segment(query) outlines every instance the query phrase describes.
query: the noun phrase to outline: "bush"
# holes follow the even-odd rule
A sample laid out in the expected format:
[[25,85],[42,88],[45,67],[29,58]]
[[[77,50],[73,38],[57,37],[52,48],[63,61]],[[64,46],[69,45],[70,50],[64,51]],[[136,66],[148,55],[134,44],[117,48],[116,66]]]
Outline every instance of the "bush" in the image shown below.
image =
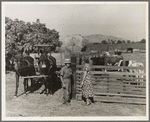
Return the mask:
[[100,43],[104,44],[108,44],[106,40],[104,40]]
[[122,41],[118,40],[117,43],[118,44],[122,44]]
[[139,42],[142,43],[146,43],[146,39],[143,39]]

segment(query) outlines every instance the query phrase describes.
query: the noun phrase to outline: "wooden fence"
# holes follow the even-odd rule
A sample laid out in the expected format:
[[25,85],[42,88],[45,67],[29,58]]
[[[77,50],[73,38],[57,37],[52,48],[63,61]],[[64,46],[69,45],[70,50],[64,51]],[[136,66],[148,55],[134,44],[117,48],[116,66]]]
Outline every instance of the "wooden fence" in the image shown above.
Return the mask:
[[[141,104],[146,104],[146,73],[136,73],[122,72],[118,72],[118,69],[130,69],[143,70],[146,68],[128,67],[124,66],[120,67],[116,66],[94,66],[93,64],[91,74],[92,72],[92,82],[93,88],[95,95],[94,99],[95,101],[112,102],[132,103]],[[76,68],[76,78],[75,87],[76,95],[76,99],[81,100],[82,96],[82,92],[80,82],[81,84],[82,76],[83,76],[82,65],[77,65]],[[101,71],[95,71],[96,68],[107,68],[107,72]]]

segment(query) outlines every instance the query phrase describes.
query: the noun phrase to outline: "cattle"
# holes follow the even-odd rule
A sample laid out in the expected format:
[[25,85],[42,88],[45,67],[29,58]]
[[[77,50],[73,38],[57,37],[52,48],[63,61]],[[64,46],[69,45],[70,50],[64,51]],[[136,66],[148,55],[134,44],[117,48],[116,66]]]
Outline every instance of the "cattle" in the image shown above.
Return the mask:
[[[16,79],[16,86],[15,95],[13,96],[17,97],[19,84],[19,77],[22,76],[31,76],[36,74],[34,66],[34,59],[31,57],[27,55],[25,56],[21,54],[19,54],[13,57],[14,61],[14,67]],[[28,84],[28,78],[24,78],[24,83],[23,81],[24,85],[24,93],[26,94],[29,87]],[[31,88],[33,85],[33,80],[31,77]]]
[[[118,66],[122,66],[135,67],[144,67],[144,64],[143,63],[132,60],[126,61],[120,60],[120,63],[119,61]],[[126,72],[135,73],[144,73],[144,70],[138,69],[127,69],[126,71],[125,69]],[[132,75],[134,77],[139,78],[143,78],[143,76],[139,76],[139,75],[134,76]],[[118,70],[120,71],[124,71],[124,70]],[[142,81],[144,80],[139,80]],[[138,79],[137,81],[139,81]]]
[[50,94],[52,95],[53,93],[54,83],[57,79],[57,76],[55,72],[57,68],[56,63],[56,59],[54,57],[50,56],[48,56],[46,52],[42,52],[38,62],[40,74],[43,75],[47,75],[49,76],[45,78],[44,82],[45,88],[41,93],[45,92],[46,95]]
[[[128,66],[129,65],[129,61],[120,60],[119,62],[114,65],[121,66]],[[129,69],[118,69],[118,71],[123,71],[121,72],[125,71],[129,72]]]
[[[140,62],[137,62],[133,60],[131,60],[130,59],[129,64],[128,66],[131,67],[144,67],[144,64]],[[144,73],[144,70],[138,69],[130,69],[130,72],[137,73]],[[137,77],[139,77],[138,75]]]
[[110,64],[113,66],[118,62],[121,60],[123,60],[123,56],[115,55],[111,55],[109,56],[105,56],[105,65]]
[[[89,59],[91,59],[93,63],[91,64],[96,65],[100,65],[104,66],[105,64],[105,57],[103,56],[99,56],[101,57],[93,57]],[[99,69],[101,68],[97,69],[96,67],[95,71],[103,71],[105,69]]]
[[[106,66],[110,65],[114,66],[115,64],[121,60],[123,60],[123,56],[113,55],[108,54],[110,53],[102,53],[104,54],[98,57],[91,58],[92,62],[93,60],[93,65],[101,65]],[[104,70],[104,69],[98,69],[100,70]],[[105,70],[106,71],[106,68]]]
[[114,49],[116,50],[114,51],[115,55],[121,55],[122,53],[122,51],[118,49]]
[[133,53],[133,48],[127,48],[127,54],[130,50],[131,53]]
[[115,51],[115,53],[114,51],[115,55],[121,55],[123,53],[120,51]]

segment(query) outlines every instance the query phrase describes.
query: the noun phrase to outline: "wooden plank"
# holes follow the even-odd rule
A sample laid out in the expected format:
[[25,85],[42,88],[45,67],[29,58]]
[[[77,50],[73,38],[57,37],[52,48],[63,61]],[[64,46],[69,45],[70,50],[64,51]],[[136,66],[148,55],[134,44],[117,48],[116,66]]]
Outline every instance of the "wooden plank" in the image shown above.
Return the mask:
[[48,77],[48,75],[36,75],[34,76],[23,76],[20,78],[39,78],[44,77]]
[[[126,75],[128,76],[124,75],[122,76],[124,77],[120,76],[116,76],[109,74],[104,75],[106,74],[98,74],[96,75],[92,75],[93,78],[105,78],[103,77],[108,78],[114,76],[114,79],[116,77],[117,78],[128,78],[129,77],[130,78],[134,76],[130,76]],[[141,79],[145,78],[143,79],[146,79],[146,76],[143,76],[143,78],[141,78]],[[79,75],[79,77],[82,77],[82,75]]]
[[98,93],[96,92],[101,93],[109,93],[108,89],[93,89],[94,93]]
[[106,86],[93,86],[93,89],[109,89],[109,86],[105,85]]
[[[92,82],[93,88],[95,86],[99,87],[99,86],[106,86],[109,85],[109,86],[114,86],[114,87],[120,86],[120,87],[132,87],[133,88],[133,87],[137,87],[137,88],[146,88],[146,85],[145,84],[139,84],[139,85],[130,84],[130,82],[126,82],[125,84],[124,82],[120,82],[119,84],[118,82],[115,83],[115,82],[112,82],[112,85],[111,82],[107,82],[108,81]],[[80,86],[81,82],[76,82],[76,84],[78,88],[78,84]],[[131,82],[131,83],[135,83],[135,82]],[[128,84],[127,84],[128,83]]]
[[146,104],[146,99],[134,98],[129,98],[115,97],[109,97],[101,96],[98,96],[94,97],[94,100],[97,101],[110,102],[116,102],[127,103],[131,103],[142,104]]
[[77,84],[76,83],[76,88],[81,88],[81,85]]
[[[127,103],[142,104],[146,104],[146,99],[136,98],[130,98],[118,97],[114,96],[116,97],[110,97],[106,96],[108,97],[104,96],[94,96],[94,101],[110,102],[114,102],[119,103],[117,102],[121,103],[119,102],[123,103]],[[77,94],[76,96],[77,100],[82,100],[82,94]]]
[[116,80],[112,79],[100,79],[98,80],[92,80],[96,82],[96,81],[99,82],[103,81],[108,82],[115,82],[119,81],[125,83],[143,83],[143,81],[129,81],[117,79],[118,80],[114,79]]
[[146,95],[140,95],[126,94],[119,94],[105,93],[100,93],[96,92],[98,93],[95,92],[96,97],[97,96],[101,95],[105,95],[110,96],[108,95],[113,96],[118,96],[127,97],[131,97],[144,98],[146,99]]
[[129,93],[135,95],[146,95],[146,93],[144,92],[137,92],[133,91],[129,92],[130,91],[124,91],[125,95],[126,94],[128,93],[129,95]]
[[[114,75],[110,75],[108,76],[92,76],[93,79],[97,79],[108,78],[113,78],[120,79],[133,80],[137,80],[135,79],[141,80],[145,80],[146,82],[146,77],[140,78],[135,77],[131,76],[118,76]],[[79,79],[83,76],[81,76],[77,78],[79,78]]]
[[[121,72],[110,72],[96,71],[91,71],[91,74],[103,74],[114,75],[118,76],[121,75],[119,76],[128,75],[126,76],[132,75],[145,76],[146,76],[146,73],[135,73]],[[77,73],[82,73],[84,71],[80,71],[76,70]]]
[[126,89],[118,88],[114,89],[116,88],[112,88],[106,87],[108,88],[103,88],[97,89],[99,88],[94,88],[93,91],[97,93],[98,92],[102,93],[100,92],[106,92],[107,91],[109,93],[115,93],[113,92],[117,93],[121,92],[122,93],[126,93],[138,95],[144,95],[147,93],[144,91],[138,90],[134,91],[130,88],[131,89]]
[[[147,67],[135,67],[121,66],[109,66],[97,65],[93,65],[90,67],[95,69],[96,68],[104,68],[117,69],[138,69],[143,70]],[[77,68],[83,68],[83,65],[77,65]]]
[[[118,80],[116,79],[121,80],[140,80],[138,81],[142,80],[140,81],[146,81],[146,78],[142,78],[130,77],[123,77],[109,76],[103,77],[105,76],[97,78],[92,77],[92,80],[96,81],[101,80],[105,79],[103,78],[107,79],[105,78],[109,79]],[[77,77],[77,80],[82,80],[82,77]]]

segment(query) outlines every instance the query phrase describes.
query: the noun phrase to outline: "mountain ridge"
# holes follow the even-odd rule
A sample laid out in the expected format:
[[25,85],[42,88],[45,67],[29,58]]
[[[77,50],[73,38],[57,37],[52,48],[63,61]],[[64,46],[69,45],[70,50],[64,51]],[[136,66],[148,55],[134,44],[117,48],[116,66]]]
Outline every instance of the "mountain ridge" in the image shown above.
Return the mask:
[[99,34],[90,34],[92,35],[87,35],[83,37],[88,40],[89,40],[89,43],[100,43],[104,40],[108,42],[109,41],[113,40],[115,42],[119,41],[118,40],[127,42],[128,39],[124,39],[120,37],[111,36]]

